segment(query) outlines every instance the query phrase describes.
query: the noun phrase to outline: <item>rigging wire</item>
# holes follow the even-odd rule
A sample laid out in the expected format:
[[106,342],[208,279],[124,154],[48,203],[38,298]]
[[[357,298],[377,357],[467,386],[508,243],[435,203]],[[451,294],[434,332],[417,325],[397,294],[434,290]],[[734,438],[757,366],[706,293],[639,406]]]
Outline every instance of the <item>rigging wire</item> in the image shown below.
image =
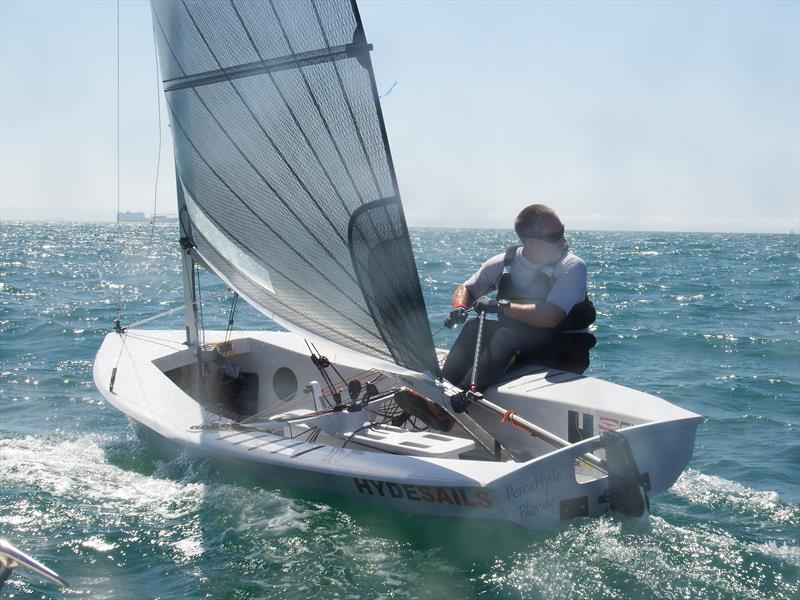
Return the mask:
[[139,326],[169,315],[184,309],[184,305],[180,305],[168,310],[147,318],[141,320],[126,326],[128,328],[135,328]]
[[[115,120],[116,130],[116,231],[118,237],[120,237],[119,225],[120,195],[120,98],[119,83],[120,79],[119,42],[119,0],[116,0],[115,6],[116,34],[115,44],[116,58],[116,89],[115,87],[116,100],[115,104],[116,110]],[[117,297],[116,318],[121,319],[122,289],[121,285],[118,289]]]
[[118,356],[114,367],[113,367],[109,384],[109,391],[113,393],[118,367],[124,350],[127,339],[127,329],[121,327],[120,318],[115,319],[115,328],[117,332],[122,338],[122,342]]
[[157,48],[155,31],[154,29],[153,42],[154,54],[155,62],[158,117],[158,144],[154,192],[153,210],[150,233],[147,252],[149,254],[152,249],[152,245],[154,234],[157,209],[157,196],[160,171],[160,167],[162,147],[162,115],[160,97],[161,99],[161,84],[159,74],[159,69]]
[[146,342],[154,345],[163,347],[174,351],[183,349],[186,347],[181,343],[174,342],[153,336],[142,335],[141,332],[134,334],[127,331],[123,334],[126,338],[130,337],[132,339]]
[[197,299],[195,304],[198,309],[200,320],[200,333],[202,337],[202,344],[198,339],[198,346],[205,349],[206,345],[205,328],[204,323],[203,306],[201,293],[200,274],[200,269],[198,264],[194,262],[194,268],[197,291]]
[[[195,262],[193,265],[194,279],[196,283],[197,291],[197,299],[195,302],[195,306],[200,308],[194,312],[196,320],[199,311],[200,326],[198,329],[197,352],[198,367],[199,371],[202,406],[208,406],[207,377],[206,361],[204,359],[204,350],[206,347],[205,330],[202,303],[200,279],[200,268]],[[215,413],[209,411],[209,415],[204,423],[208,423]],[[202,344],[199,337],[202,336]]]
[[116,176],[116,197],[117,203],[116,222],[119,226],[120,204],[120,32],[119,27],[120,7],[119,0],[116,0],[116,61]]
[[234,315],[236,310],[239,297],[238,293],[234,290],[231,305],[229,312],[228,322],[224,339],[224,343],[227,344],[229,341],[232,332],[234,321]]

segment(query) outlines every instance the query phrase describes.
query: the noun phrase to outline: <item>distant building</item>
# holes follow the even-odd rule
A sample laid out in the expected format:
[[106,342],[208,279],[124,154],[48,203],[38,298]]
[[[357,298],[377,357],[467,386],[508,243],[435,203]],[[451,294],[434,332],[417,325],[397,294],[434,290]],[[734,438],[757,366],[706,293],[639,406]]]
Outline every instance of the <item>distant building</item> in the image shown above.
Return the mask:
[[117,216],[118,222],[139,222],[147,220],[143,212],[119,212]]
[[143,212],[133,212],[127,211],[125,212],[119,212],[117,218],[118,222],[144,222],[167,223],[177,223],[178,220],[176,215],[160,214],[155,214],[147,218]]

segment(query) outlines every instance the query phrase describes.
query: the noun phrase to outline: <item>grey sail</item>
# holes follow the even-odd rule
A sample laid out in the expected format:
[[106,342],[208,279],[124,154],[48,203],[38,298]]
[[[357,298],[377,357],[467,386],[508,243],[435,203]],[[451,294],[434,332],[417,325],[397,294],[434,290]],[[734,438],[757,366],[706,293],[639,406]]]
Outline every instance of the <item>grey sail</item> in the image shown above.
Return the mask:
[[184,232],[202,260],[259,310],[292,328],[319,336],[356,351],[420,372],[438,373],[436,357],[376,91],[369,52],[355,2],[349,0],[285,1],[218,0],[205,2],[157,1],[152,2],[155,32],[173,136]]

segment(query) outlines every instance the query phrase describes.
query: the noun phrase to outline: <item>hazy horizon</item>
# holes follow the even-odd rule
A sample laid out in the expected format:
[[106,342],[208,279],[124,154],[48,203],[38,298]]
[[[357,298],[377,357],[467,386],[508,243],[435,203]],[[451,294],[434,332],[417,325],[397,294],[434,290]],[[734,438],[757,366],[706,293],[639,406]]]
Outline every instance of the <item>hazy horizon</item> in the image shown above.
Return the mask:
[[[585,232],[630,233],[663,233],[720,234],[743,235],[796,235],[800,234],[799,230],[777,231],[736,231],[714,230],[686,230],[664,229],[622,229],[573,227],[566,229],[566,235],[569,236],[570,231]],[[152,224],[152,218],[146,215],[144,220],[138,221],[121,221],[97,219],[91,220],[57,219],[20,219],[0,218],[0,224],[37,223],[94,224],[116,224],[123,226],[142,224],[148,225]],[[446,229],[476,231],[507,231],[513,234],[513,226],[503,227],[486,226],[482,227],[472,226],[416,225],[409,222],[409,229]],[[156,222],[155,225],[163,227],[173,225],[177,226],[177,222]],[[170,217],[177,218],[176,214],[164,213],[158,213]]]
[[[585,230],[786,233],[800,230],[800,2],[408,2],[359,2],[372,58],[407,221],[411,227],[508,227],[524,205],[541,202],[555,208],[568,228]],[[168,119],[158,82],[148,3],[120,2],[119,139],[117,135],[116,3],[71,0],[31,2],[3,0],[0,11],[0,220],[115,221],[118,185],[120,211],[152,213],[156,195],[158,213],[175,212],[175,182]],[[154,180],[161,136],[158,185]],[[120,168],[116,168],[118,140]]]

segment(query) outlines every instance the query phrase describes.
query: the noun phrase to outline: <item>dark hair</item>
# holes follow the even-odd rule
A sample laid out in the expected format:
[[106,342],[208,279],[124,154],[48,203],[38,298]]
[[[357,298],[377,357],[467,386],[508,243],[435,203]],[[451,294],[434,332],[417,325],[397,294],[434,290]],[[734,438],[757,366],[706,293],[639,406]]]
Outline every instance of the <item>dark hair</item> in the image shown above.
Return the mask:
[[555,211],[547,206],[540,204],[536,204],[525,207],[516,218],[514,226],[517,235],[521,238],[528,235],[540,233],[541,216],[547,214],[556,216]]

